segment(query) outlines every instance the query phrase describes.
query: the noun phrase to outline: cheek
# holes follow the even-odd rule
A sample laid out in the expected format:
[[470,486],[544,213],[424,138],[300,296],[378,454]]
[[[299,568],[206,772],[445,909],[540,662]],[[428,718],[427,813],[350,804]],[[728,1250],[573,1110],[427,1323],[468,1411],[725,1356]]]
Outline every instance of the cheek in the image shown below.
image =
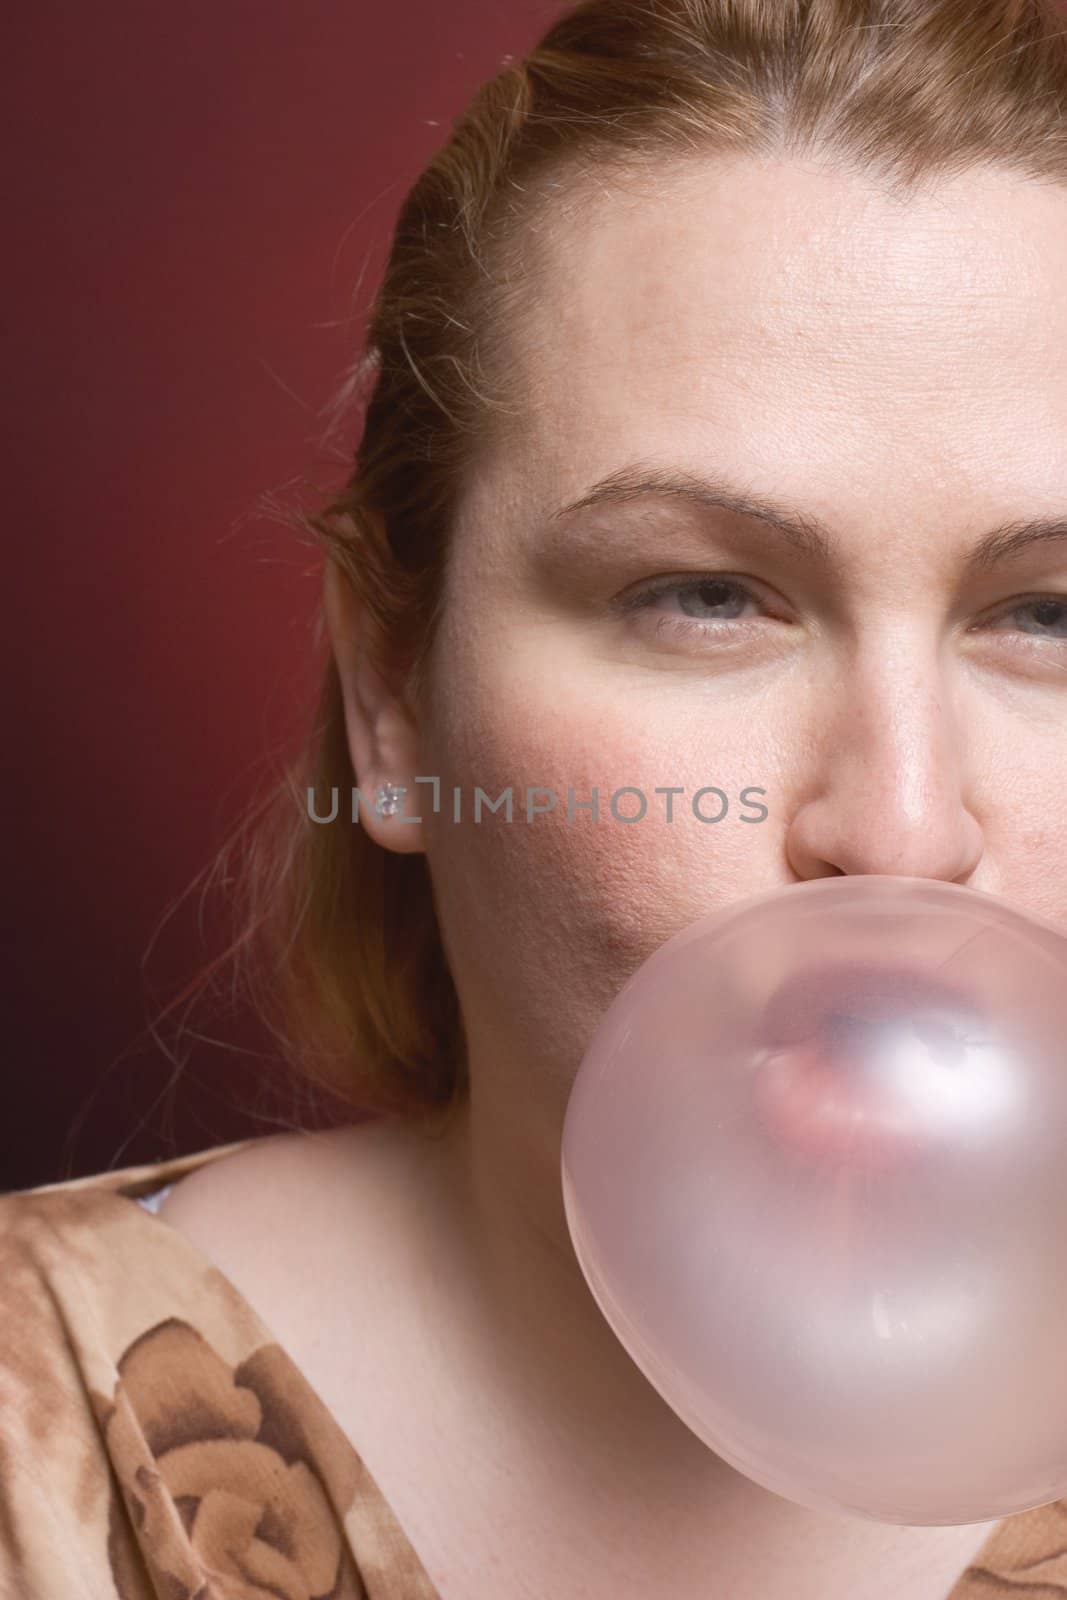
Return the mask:
[[[718,905],[744,895],[770,875],[759,867],[771,854],[770,823],[741,823],[741,789],[764,782],[751,746],[731,737],[744,719],[718,709],[717,721],[693,719],[693,695],[679,687],[653,695],[638,709],[630,695],[589,701],[556,696],[554,706],[502,694],[498,675],[492,700],[453,702],[438,742],[443,805],[427,846],[444,913],[462,919],[462,943],[478,942],[481,966],[502,967],[561,1006],[604,1008],[625,978],[674,933]],[[692,813],[692,796],[705,785],[723,789],[730,808],[719,823],[701,823]],[[641,790],[647,805],[641,821],[618,821],[611,813],[610,796],[625,785]],[[472,821],[476,786],[494,800],[510,786],[514,809],[511,823],[483,807],[479,824]],[[557,807],[526,820],[526,788],[554,791]],[[619,813],[632,817],[642,809],[637,794],[619,796]],[[684,792],[673,797],[674,821],[667,822],[667,799],[655,789],[673,785]],[[463,821],[452,821],[452,785],[461,790]],[[723,802],[711,793],[701,800],[706,815],[715,816]],[[590,800],[595,786],[599,794],[599,821],[581,803]],[[574,789],[575,820],[567,820],[567,788]]]

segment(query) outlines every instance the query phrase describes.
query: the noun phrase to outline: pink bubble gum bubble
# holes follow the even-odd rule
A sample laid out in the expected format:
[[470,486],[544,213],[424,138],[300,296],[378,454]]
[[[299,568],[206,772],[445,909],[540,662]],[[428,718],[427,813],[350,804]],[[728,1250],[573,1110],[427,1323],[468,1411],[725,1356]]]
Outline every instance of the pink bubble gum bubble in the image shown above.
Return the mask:
[[979,997],[964,985],[908,965],[848,962],[804,969],[788,978],[767,1004],[760,1031],[768,1049],[756,1058],[753,1082],[756,1109],[767,1131],[785,1151],[811,1159],[832,1158],[880,1171],[898,1169],[936,1151],[939,1140],[926,1111],[930,1081],[967,1071],[968,1051],[988,1038],[988,1026]]
[[816,1160],[835,1160],[882,1172],[899,1170],[928,1153],[934,1141],[914,1112],[872,1069],[841,1062],[830,1045],[811,1039],[770,1054],[756,1069],[753,1092],[756,1110],[769,1136],[790,1156]]
[[1067,1303],[1067,939],[1062,928],[991,895],[932,880],[870,875],[819,880],[760,895],[712,913],[666,942],[632,976],[603,1016],[571,1088],[560,1149],[563,1199],[576,1257],[602,1314],[648,1380],[707,1447],[758,1483],[803,1505],[901,1524],[953,1524],[996,1519],[1067,1495],[1067,1401],[1062,1345]]

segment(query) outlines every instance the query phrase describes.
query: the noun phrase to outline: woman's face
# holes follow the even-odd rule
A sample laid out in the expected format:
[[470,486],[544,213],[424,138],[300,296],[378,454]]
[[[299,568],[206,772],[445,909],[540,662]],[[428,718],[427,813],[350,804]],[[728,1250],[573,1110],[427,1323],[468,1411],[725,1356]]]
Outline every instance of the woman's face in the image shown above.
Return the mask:
[[[711,910],[755,893],[833,874],[889,873],[938,879],[991,892],[1067,925],[1067,191],[999,173],[964,176],[907,201],[888,200],[868,180],[811,166],[743,160],[661,170],[644,191],[606,186],[556,223],[547,269],[531,286],[518,372],[522,427],[478,472],[456,528],[429,709],[419,727],[415,773],[441,778],[441,813],[432,815],[428,785],[409,789],[467,1025],[474,1093],[554,1151],[569,1088],[598,1020],[623,981],[668,937]],[[602,482],[655,478],[687,483],[687,493],[639,492],[561,513]],[[515,810],[472,814],[476,788],[493,802],[510,787]],[[1060,536],[1011,544],[1009,536],[1036,518]],[[716,503],[733,496],[777,508],[778,517]]]

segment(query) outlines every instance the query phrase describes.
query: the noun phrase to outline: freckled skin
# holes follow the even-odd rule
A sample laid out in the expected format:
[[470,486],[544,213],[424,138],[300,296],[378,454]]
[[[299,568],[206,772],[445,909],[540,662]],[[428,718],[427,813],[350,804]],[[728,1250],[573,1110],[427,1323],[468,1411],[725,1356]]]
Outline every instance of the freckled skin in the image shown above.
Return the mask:
[[[628,1574],[663,1573],[663,1524],[625,1514],[635,1497],[686,1485],[670,1524],[678,1581],[699,1568],[728,1503],[740,1541],[780,1540],[782,1583],[801,1542],[814,1595],[826,1574],[868,1573],[874,1551],[886,1576],[915,1559],[937,1600],[982,1529],[895,1530],[794,1514],[709,1455],[653,1400],[592,1310],[569,1248],[559,1190],[559,1140],[568,1091],[599,1016],[628,975],[670,935],[711,910],[765,890],[839,872],[926,876],[997,893],[1067,926],[1067,625],[1035,637],[1012,624],[1010,601],[1067,591],[1067,540],[968,578],[964,552],[1001,522],[1067,511],[1067,190],[993,171],[973,172],[901,202],[830,166],[743,160],[658,168],[650,182],[596,189],[563,209],[528,301],[518,377],[528,407],[520,433],[484,463],[461,507],[430,702],[418,727],[383,738],[349,693],[354,755],[363,785],[432,772],[471,795],[515,785],[516,821],[453,824],[450,809],[407,831],[401,849],[425,849],[470,1040],[472,1103],[449,1149],[490,1262],[485,1302],[508,1323],[516,1368],[548,1416],[573,1419],[554,1436],[578,1525],[594,1516],[585,1483],[609,1481],[615,1493],[595,1525]],[[843,557],[829,572],[770,542],[759,523],[717,512],[707,536],[649,522],[647,561],[598,572],[558,560],[545,581],[526,558],[549,511],[631,461],[716,473],[817,516],[834,530]],[[652,615],[621,622],[608,602],[641,579],[730,573],[758,591],[743,618],[703,638],[655,636]],[[592,785],[642,787],[650,813],[636,825],[520,815],[526,783],[587,799]],[[681,798],[671,826],[653,789],[662,784],[721,787],[732,803],[727,821],[702,825]],[[517,1335],[524,1311],[568,1329],[568,1373]],[[756,826],[739,822],[745,785],[763,786],[770,816]],[[396,847],[396,829],[374,820],[375,838]],[[574,1549],[554,1577],[577,1581]],[[967,631],[1000,608],[998,631]],[[682,614],[667,595],[653,618]],[[607,1592],[591,1557],[591,1592]]]

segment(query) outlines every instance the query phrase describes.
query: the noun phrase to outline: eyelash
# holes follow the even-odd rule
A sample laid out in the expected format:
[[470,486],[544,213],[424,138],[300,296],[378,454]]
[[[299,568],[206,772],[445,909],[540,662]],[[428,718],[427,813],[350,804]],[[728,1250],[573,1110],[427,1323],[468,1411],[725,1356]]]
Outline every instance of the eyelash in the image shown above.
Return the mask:
[[[621,602],[622,608],[627,615],[651,610],[655,601],[665,594],[694,593],[710,585],[732,591],[759,604],[763,603],[753,589],[738,580],[710,573],[693,579],[668,579],[647,585]],[[734,623],[736,619],[703,619],[675,616],[664,613],[656,622],[656,632],[685,636],[696,634],[706,636],[710,633],[717,633]]]
[[[620,601],[620,609],[627,615],[648,611],[656,600],[665,594],[692,593],[709,586],[729,590],[766,608],[766,604],[752,587],[740,580],[710,572],[692,579],[666,579],[647,586]],[[664,613],[656,624],[656,633],[665,632],[681,636],[704,635],[720,632],[731,625],[746,626],[749,619],[677,617]],[[1021,597],[999,615],[1008,615],[1044,603],[1053,603],[1067,615],[1067,594],[1051,593],[1038,593]],[[1067,633],[1062,640],[1052,639],[1052,644],[1061,644],[1067,649]]]

